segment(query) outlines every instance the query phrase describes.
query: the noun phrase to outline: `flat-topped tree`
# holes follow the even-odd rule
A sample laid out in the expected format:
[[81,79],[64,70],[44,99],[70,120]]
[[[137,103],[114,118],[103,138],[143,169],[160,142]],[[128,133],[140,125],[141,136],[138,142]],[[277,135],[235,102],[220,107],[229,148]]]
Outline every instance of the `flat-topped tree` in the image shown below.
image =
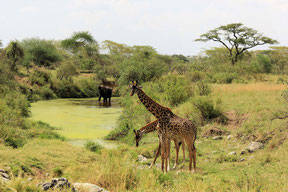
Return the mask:
[[208,32],[201,35],[199,39],[194,40],[197,41],[201,41],[206,42],[211,40],[217,42],[221,43],[224,47],[228,49],[230,56],[232,65],[233,65],[237,62],[239,55],[240,55],[245,51],[252,48],[260,45],[269,44],[275,44],[279,43],[277,41],[265,36],[254,29],[246,27],[241,23],[231,23],[233,24],[224,25],[209,31]]

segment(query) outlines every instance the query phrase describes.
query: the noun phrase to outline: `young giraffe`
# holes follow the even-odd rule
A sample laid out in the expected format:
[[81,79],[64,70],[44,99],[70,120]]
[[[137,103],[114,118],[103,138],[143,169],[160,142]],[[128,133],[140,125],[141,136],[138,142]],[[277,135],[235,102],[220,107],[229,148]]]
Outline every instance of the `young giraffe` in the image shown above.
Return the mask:
[[[158,122],[158,120],[156,120],[154,121],[149,123],[143,127],[138,130],[134,130],[136,143],[136,147],[138,147],[139,143],[142,138],[143,134],[145,134],[156,131],[158,129],[156,129]],[[179,149],[181,144],[182,144],[183,158],[183,164],[185,161],[185,144],[183,141],[179,140],[176,138],[172,139],[174,142],[176,150],[176,158],[175,163],[173,168],[174,170],[177,166],[179,161],[178,162],[179,153]],[[157,150],[156,155],[153,162],[152,163],[149,168],[150,168],[154,165],[156,161],[159,156],[161,147],[161,144],[159,140],[159,145]],[[168,158],[168,168],[167,168],[169,171],[170,157],[168,157]]]
[[[170,139],[173,138],[184,139],[188,147],[189,153],[189,170],[192,171],[192,158],[193,160],[193,172],[197,171],[196,170],[196,149],[194,145],[196,138],[197,132],[197,128],[191,120],[181,118],[176,115],[168,108],[161,105],[157,103],[144,93],[140,86],[137,85],[137,82],[132,81],[131,91],[130,96],[132,96],[136,93],[141,102],[143,103],[147,110],[153,114],[157,118],[158,122],[157,128],[161,145],[161,167],[162,171],[166,172],[167,172],[167,167],[168,163],[167,162],[170,152]],[[164,163],[165,165],[165,171],[164,170]]]

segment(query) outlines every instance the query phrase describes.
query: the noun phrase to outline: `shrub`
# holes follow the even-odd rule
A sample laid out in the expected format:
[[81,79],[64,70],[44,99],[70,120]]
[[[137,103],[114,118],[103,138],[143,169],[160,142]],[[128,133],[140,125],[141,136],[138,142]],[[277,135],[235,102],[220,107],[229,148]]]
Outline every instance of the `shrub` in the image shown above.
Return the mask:
[[94,97],[99,96],[99,91],[98,87],[99,83],[92,79],[83,79],[76,83],[76,85],[82,93],[83,97]]
[[187,79],[189,79],[189,81],[194,82],[200,81],[205,79],[205,73],[201,71],[194,71],[186,74]]
[[3,100],[4,100],[7,106],[11,109],[16,111],[20,113],[20,115],[25,116],[23,117],[28,117],[30,114],[30,104],[24,95],[18,92],[14,91],[15,92],[11,92],[6,95]]
[[29,80],[33,86],[35,83],[36,85],[41,86],[45,85],[49,83],[50,83],[51,79],[51,75],[48,72],[37,70],[36,71],[31,74],[30,73]]
[[184,77],[172,75],[168,75],[159,79],[157,82],[159,85],[159,90],[157,91],[163,91],[163,95],[165,100],[166,100],[171,104],[169,105],[175,106],[179,104],[183,103],[189,99],[193,94],[193,92],[192,88]]
[[204,121],[207,121],[216,120],[222,123],[224,123],[228,120],[227,119],[218,106],[213,103],[213,101],[206,97],[197,97],[199,98],[195,98],[192,102],[194,106],[201,114]]
[[59,80],[66,79],[67,79],[71,81],[73,76],[75,76],[79,74],[77,66],[74,63],[70,62],[66,62],[62,64],[57,70],[57,78],[61,79]]
[[233,80],[238,78],[238,75],[235,73],[217,73],[213,75],[210,80],[213,83],[228,84],[232,83]]
[[85,143],[85,148],[93,152],[99,153],[103,148],[103,146],[101,146],[101,145],[97,143],[92,141],[89,141]]
[[63,172],[62,168],[58,167],[57,167],[53,169],[53,176],[56,177],[61,177],[62,176],[64,172]]
[[198,81],[196,84],[196,89],[197,87],[196,91],[198,94],[198,95],[202,96],[206,96],[210,94],[212,91],[212,90],[211,86],[207,83],[203,81]]
[[57,98],[56,94],[53,92],[54,91],[50,89],[48,85],[44,85],[46,86],[42,86],[35,90],[35,94],[39,95],[41,98],[46,99],[53,99]]

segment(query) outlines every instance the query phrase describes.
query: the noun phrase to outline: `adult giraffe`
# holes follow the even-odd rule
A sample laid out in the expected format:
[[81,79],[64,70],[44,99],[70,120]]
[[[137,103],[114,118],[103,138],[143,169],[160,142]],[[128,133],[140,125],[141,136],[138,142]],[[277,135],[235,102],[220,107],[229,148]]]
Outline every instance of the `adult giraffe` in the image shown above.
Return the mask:
[[[185,119],[179,117],[172,112],[170,108],[165,107],[157,103],[148,96],[144,92],[138,84],[137,82],[132,81],[131,90],[130,96],[132,96],[136,93],[138,97],[145,107],[151,113],[157,118],[158,122],[157,128],[160,142],[161,144],[161,171],[167,172],[168,161],[167,163],[170,152],[170,138],[178,138],[179,140],[184,139],[188,148],[189,154],[189,170],[192,171],[192,159],[193,161],[193,172],[197,171],[196,170],[196,149],[194,144],[196,139],[197,133],[197,128],[191,120]],[[165,171],[164,168],[164,163],[165,165]]]

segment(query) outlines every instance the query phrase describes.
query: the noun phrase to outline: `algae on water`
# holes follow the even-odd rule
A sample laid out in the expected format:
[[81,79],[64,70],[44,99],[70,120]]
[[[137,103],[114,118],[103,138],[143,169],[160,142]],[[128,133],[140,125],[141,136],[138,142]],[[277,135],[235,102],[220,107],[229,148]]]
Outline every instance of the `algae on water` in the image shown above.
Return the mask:
[[97,98],[87,99],[60,99],[36,102],[31,104],[32,120],[40,120],[48,123],[53,126],[61,128],[57,131],[64,136],[69,139],[94,139],[101,138],[105,136],[114,128],[115,124],[121,113],[122,109],[118,103],[119,98],[112,98],[112,103],[109,107],[101,105],[100,106]]

